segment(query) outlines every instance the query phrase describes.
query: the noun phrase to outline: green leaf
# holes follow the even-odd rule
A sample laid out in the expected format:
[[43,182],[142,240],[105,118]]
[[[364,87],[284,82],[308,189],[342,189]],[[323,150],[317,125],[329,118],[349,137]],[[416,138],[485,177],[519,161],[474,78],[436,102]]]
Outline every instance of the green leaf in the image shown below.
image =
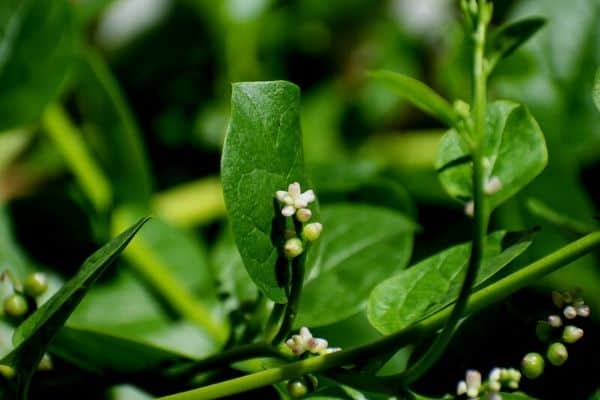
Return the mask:
[[491,35],[490,39],[487,43],[486,56],[489,62],[489,70],[491,71],[500,60],[508,56],[517,49],[536,33],[540,29],[545,25],[547,19],[539,17],[529,17],[518,21],[509,23],[499,28],[495,33]]
[[300,92],[297,86],[285,81],[238,83],[233,85],[231,107],[231,119],[224,146],[221,166],[224,197],[231,225],[240,254],[250,276],[269,298],[279,303],[287,302],[284,280],[277,268],[278,249],[274,242],[281,235],[272,228],[279,215],[279,208],[274,197],[277,190],[286,190],[290,183],[299,182],[304,190],[309,189],[304,173],[302,142],[299,119]]
[[450,127],[454,127],[459,120],[459,116],[450,104],[443,98],[422,82],[408,76],[390,71],[381,70],[372,72],[368,75],[385,84],[399,95],[405,98],[423,111],[442,121]]
[[33,122],[41,113],[46,104],[57,96],[72,63],[75,44],[74,37],[74,21],[71,6],[67,0],[40,1],[36,0],[5,0],[0,3],[0,84],[0,132],[18,126]]
[[164,368],[179,362],[191,361],[191,359],[183,355],[141,342],[90,330],[68,327],[62,327],[50,345],[49,350],[52,354],[85,370],[97,374],[133,374],[146,372],[159,368]]
[[[387,334],[403,329],[438,311],[456,300],[463,280],[470,252],[470,242],[449,248],[424,260],[379,284],[371,293],[367,309],[367,315],[371,324],[382,333]],[[527,235],[516,241],[514,235],[502,230],[491,234],[487,238],[482,266],[476,278],[475,287],[480,287],[530,246],[531,241]]]
[[83,127],[92,139],[91,143],[92,147],[102,164],[111,181],[115,193],[116,201],[121,203],[125,202],[146,205],[152,192],[152,185],[148,162],[138,126],[117,82],[102,58],[91,50],[82,53],[77,69],[79,80],[77,88],[75,92],[78,104],[85,122]]
[[[483,141],[484,179],[488,180],[492,177],[497,177],[501,183],[500,190],[486,197],[492,209],[496,207],[519,191],[539,174],[547,164],[547,152],[544,137],[536,121],[526,108],[516,103],[505,101],[496,101],[488,106],[486,122],[486,132]],[[443,137],[439,147],[436,165],[442,185],[451,196],[461,201],[469,201],[472,197],[472,168],[470,160],[470,147],[455,130],[450,130]]]
[[90,287],[108,268],[148,219],[144,218],[99,249],[85,261],[76,275],[20,325],[16,329],[13,336],[13,343],[16,348],[1,361],[13,365],[21,376],[20,385],[25,394],[32,374],[50,343],[70,315],[86,294]]
[[400,213],[387,209],[363,205],[340,204],[323,207],[321,217],[323,232],[319,240],[321,245],[318,251],[309,253],[307,264],[312,268],[306,280],[295,325],[313,327],[329,324],[351,316],[363,308],[373,287],[391,275],[402,270],[407,264],[411,256],[414,232],[418,228],[416,224]]
[[595,78],[593,92],[593,97],[594,103],[597,109],[600,111],[600,67],[596,70]]

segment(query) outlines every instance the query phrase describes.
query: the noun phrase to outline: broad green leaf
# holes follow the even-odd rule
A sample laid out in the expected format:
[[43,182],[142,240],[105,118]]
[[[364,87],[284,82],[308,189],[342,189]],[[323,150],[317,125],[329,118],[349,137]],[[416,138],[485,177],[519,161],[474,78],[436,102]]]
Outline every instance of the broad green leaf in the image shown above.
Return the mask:
[[113,185],[115,200],[119,202],[135,203],[144,205],[148,202],[152,189],[152,185],[147,157],[141,140],[141,134],[131,111],[117,82],[100,56],[90,50],[82,53],[77,68],[79,81],[75,93],[78,104],[85,122],[83,128],[92,138],[91,145]]
[[455,126],[459,119],[458,115],[451,105],[444,99],[424,83],[408,76],[390,71],[381,70],[369,73],[369,75],[385,84],[393,90],[399,95],[405,98],[423,111],[437,118],[450,127]]
[[305,282],[296,322],[297,326],[308,326],[313,327],[329,324],[351,316],[361,310],[366,303],[370,291],[380,282],[403,269],[409,261],[412,251],[413,238],[417,225],[404,215],[392,210],[364,205],[339,204],[323,207],[321,217],[323,232],[319,240],[321,244],[318,251],[309,253],[307,264],[311,266],[311,270]]
[[495,32],[492,35],[487,43],[486,56],[489,62],[489,66],[490,70],[502,59],[508,56],[518,48],[544,26],[546,19],[539,17],[529,17],[513,22],[501,27]]
[[[496,101],[488,106],[485,137],[483,141],[484,177],[487,181],[492,177],[497,177],[501,183],[500,190],[486,197],[492,209],[496,207],[519,191],[539,174],[546,165],[548,157],[544,137],[536,121],[525,107],[509,101]],[[439,147],[436,165],[442,185],[451,196],[463,202],[472,199],[472,167],[470,161],[470,147],[455,130],[450,130],[443,137]]]
[[133,374],[146,372],[161,368],[178,363],[192,360],[186,356],[141,342],[89,330],[69,327],[62,327],[49,346],[49,351],[60,358],[90,372],[98,374]]
[[596,70],[595,78],[593,92],[593,99],[596,107],[600,112],[600,67]]
[[[452,247],[430,257],[382,282],[371,293],[367,309],[367,313],[370,323],[382,333],[387,334],[403,329],[436,312],[455,301],[461,286],[470,253],[470,242]],[[480,286],[492,277],[529,247],[531,240],[527,237],[515,241],[514,236],[504,231],[498,231],[488,236],[484,251],[483,262],[475,282],[475,287]]]
[[[204,332],[210,335],[215,343],[224,343],[228,336],[228,325],[218,306],[214,286],[214,279],[210,270],[206,253],[199,242],[193,238],[189,233],[169,225],[159,220],[153,220],[134,242],[123,253],[124,257],[156,295],[172,310],[186,320],[197,325]],[[130,207],[121,207],[113,213],[113,230],[117,232],[135,220],[140,214],[138,209]]]
[[15,349],[3,359],[2,363],[13,364],[21,376],[20,385],[27,387],[31,376],[37,366],[47,347],[69,316],[81,301],[91,286],[108,268],[148,219],[144,218],[99,249],[85,261],[76,275],[71,279],[56,293],[21,324],[16,329],[13,336],[13,342]]
[[33,122],[41,113],[43,109],[57,94],[66,77],[72,63],[75,44],[74,35],[74,21],[71,6],[67,0],[40,1],[36,0],[3,0],[0,4],[0,131]]
[[273,224],[280,216],[274,195],[277,190],[286,190],[290,183],[299,182],[304,190],[309,189],[304,173],[302,142],[299,116],[300,92],[297,86],[285,81],[238,83],[232,86],[231,118],[223,150],[221,169],[225,202],[237,246],[250,276],[269,298],[279,303],[286,303],[285,284],[277,268],[278,248],[274,243],[281,234],[274,231]]

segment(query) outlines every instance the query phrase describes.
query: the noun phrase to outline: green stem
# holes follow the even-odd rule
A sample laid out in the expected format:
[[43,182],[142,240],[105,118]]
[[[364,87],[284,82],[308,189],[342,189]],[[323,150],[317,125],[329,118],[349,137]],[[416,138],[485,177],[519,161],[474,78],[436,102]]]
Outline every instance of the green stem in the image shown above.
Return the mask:
[[[439,312],[401,331],[360,347],[311,358],[226,381],[164,397],[163,400],[202,400],[228,396],[269,385],[285,380],[298,378],[309,373],[321,372],[329,369],[352,364],[393,351],[440,328],[450,316],[452,308],[448,307]],[[468,298],[466,313],[476,312],[502,299],[588,253],[600,247],[600,232],[594,232],[579,239],[544,257],[516,272],[474,293]]]
[[279,331],[272,342],[275,345],[283,341],[287,337],[293,326],[293,323],[297,314],[304,280],[305,264],[307,249],[305,244],[304,252],[299,256],[292,259],[292,270],[290,294],[281,325]]
[[59,104],[52,104],[47,107],[42,117],[42,123],[51,140],[62,155],[77,180],[83,191],[88,197],[98,211],[105,211],[109,206],[112,201],[112,188],[108,179],[100,167],[89,152],[83,139],[83,135],[72,122],[67,114]]
[[266,325],[264,333],[264,338],[267,343],[273,343],[273,342],[279,331],[281,324],[282,319],[284,315],[287,305],[279,303],[275,303]]
[[274,357],[284,359],[289,359],[286,355],[282,353],[273,346],[267,343],[261,342],[240,346],[224,352],[206,358],[197,362],[189,363],[172,367],[165,373],[172,378],[187,379],[202,372],[243,360],[261,357]]
[[444,353],[452,338],[457,326],[464,315],[470,293],[480,267],[481,263],[489,219],[489,215],[486,204],[484,189],[485,172],[483,163],[482,148],[484,142],[486,107],[486,77],[484,53],[485,46],[486,18],[486,1],[482,0],[479,5],[479,17],[475,35],[475,47],[473,65],[473,89],[474,147],[472,152],[473,164],[473,191],[474,219],[472,227],[473,244],[465,276],[456,302],[442,332],[437,337],[422,357],[404,372],[396,376],[397,380],[406,386],[416,381],[428,371]]

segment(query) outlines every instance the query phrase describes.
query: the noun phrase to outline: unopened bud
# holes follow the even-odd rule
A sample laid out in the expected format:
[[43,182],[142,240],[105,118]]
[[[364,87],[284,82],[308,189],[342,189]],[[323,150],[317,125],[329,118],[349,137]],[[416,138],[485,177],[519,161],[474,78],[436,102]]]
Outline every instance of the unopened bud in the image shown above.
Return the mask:
[[308,391],[306,386],[302,381],[298,380],[291,380],[293,381],[289,381],[287,385],[287,389],[289,393],[292,397],[297,398],[304,396]]
[[307,208],[301,208],[297,210],[296,214],[296,218],[301,222],[306,222],[311,219],[312,214],[311,210]]
[[462,380],[458,382],[456,393],[459,396],[467,393],[467,385],[465,381],[463,380]]
[[581,317],[589,317],[590,313],[590,308],[588,305],[584,304],[583,304],[576,307],[575,307],[577,315]]
[[1,375],[6,379],[12,379],[15,375],[15,371],[13,367],[6,365],[0,364],[0,375]]
[[43,294],[47,291],[48,287],[48,283],[46,275],[40,272],[36,272],[27,276],[24,282],[24,292],[33,297],[37,297]]
[[4,312],[8,315],[14,317],[20,317],[26,314],[28,310],[28,305],[26,299],[22,295],[18,294],[12,294],[5,299],[3,304]]
[[290,258],[294,258],[300,255],[303,251],[303,247],[302,242],[300,239],[296,238],[290,238],[285,242],[284,247],[284,251],[287,257]]
[[312,223],[308,224],[303,228],[303,234],[306,239],[310,241],[316,241],[320,236],[322,229],[322,224],[317,222]]
[[568,319],[572,319],[576,318],[577,314],[577,309],[576,311],[575,307],[568,305],[570,306],[566,306],[563,311],[563,315]]
[[558,366],[562,365],[568,358],[568,353],[566,348],[561,342],[556,342],[551,344],[548,348],[546,355],[548,359],[553,365]]
[[53,364],[52,360],[48,354],[44,354],[38,365],[38,370],[43,371],[49,371],[53,369]]
[[556,328],[562,326],[562,319],[557,315],[552,315],[548,316],[548,322],[551,327]]
[[521,371],[526,377],[530,379],[534,379],[538,377],[543,373],[544,369],[544,360],[542,356],[538,353],[527,353],[524,357],[521,363]]
[[580,328],[572,325],[569,325],[564,328],[562,336],[562,340],[566,343],[570,344],[574,343],[583,337],[584,333],[583,329]]
[[484,192],[488,195],[492,195],[498,192],[502,188],[502,184],[500,180],[497,176],[492,176],[485,184],[484,188]]
[[474,203],[472,200],[465,203],[464,210],[464,212],[467,216],[472,217],[474,216]]

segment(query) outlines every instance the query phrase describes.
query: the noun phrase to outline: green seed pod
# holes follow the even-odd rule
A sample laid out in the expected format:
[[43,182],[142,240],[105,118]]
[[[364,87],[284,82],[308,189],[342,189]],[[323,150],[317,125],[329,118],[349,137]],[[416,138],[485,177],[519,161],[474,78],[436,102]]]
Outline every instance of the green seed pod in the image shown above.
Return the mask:
[[543,373],[544,369],[544,360],[542,356],[538,353],[533,352],[525,355],[521,363],[521,371],[526,377],[530,379],[534,379],[538,377]]
[[48,287],[48,283],[46,275],[40,272],[36,272],[27,276],[24,282],[24,292],[33,297],[37,297],[43,294],[47,291]]
[[580,328],[572,325],[569,325],[564,328],[562,336],[562,340],[566,343],[570,344],[574,343],[583,337],[584,333],[583,329]]
[[306,386],[302,381],[298,380],[292,380],[287,383],[287,389],[289,393],[292,397],[297,398],[304,396],[308,391],[307,387]]
[[566,348],[561,342],[556,342],[551,344],[548,348],[546,356],[550,363],[556,366],[561,366],[567,360],[568,356],[568,352]]
[[4,300],[3,306],[4,310],[4,313],[12,317],[20,317],[27,313],[28,309],[28,305],[26,299],[22,295],[18,294],[12,294]]

